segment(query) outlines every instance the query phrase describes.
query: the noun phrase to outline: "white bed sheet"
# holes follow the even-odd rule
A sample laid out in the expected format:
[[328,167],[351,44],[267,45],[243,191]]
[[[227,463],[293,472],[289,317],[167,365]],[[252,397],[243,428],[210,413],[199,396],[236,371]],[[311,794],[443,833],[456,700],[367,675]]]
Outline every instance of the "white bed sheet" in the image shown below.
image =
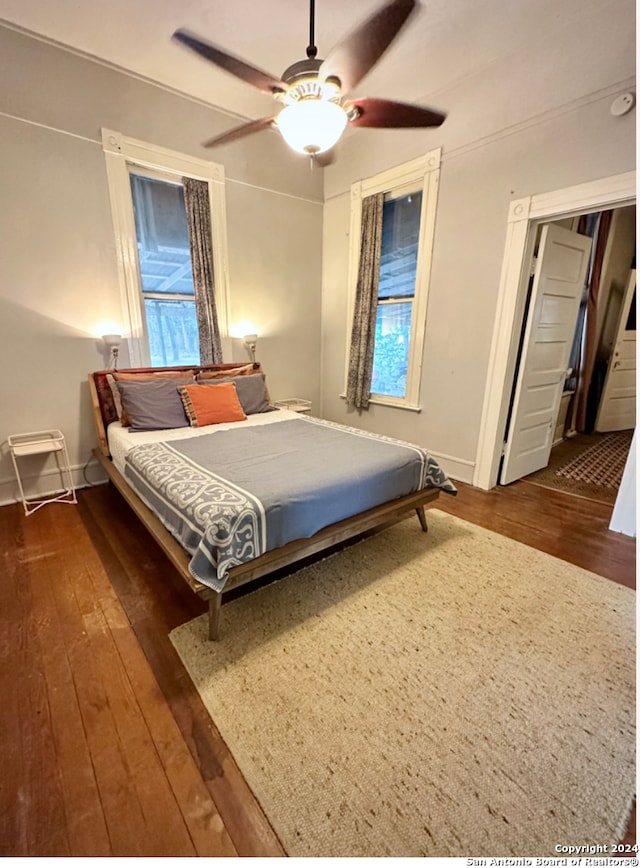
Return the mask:
[[124,475],[125,469],[125,459],[128,452],[133,447],[144,443],[159,442],[196,437],[223,430],[282,422],[287,419],[299,418],[295,412],[283,408],[267,413],[253,414],[243,421],[239,422],[223,423],[195,428],[188,427],[149,431],[132,432],[127,428],[123,428],[120,422],[114,422],[109,425],[107,431],[107,438],[113,462],[116,468]]

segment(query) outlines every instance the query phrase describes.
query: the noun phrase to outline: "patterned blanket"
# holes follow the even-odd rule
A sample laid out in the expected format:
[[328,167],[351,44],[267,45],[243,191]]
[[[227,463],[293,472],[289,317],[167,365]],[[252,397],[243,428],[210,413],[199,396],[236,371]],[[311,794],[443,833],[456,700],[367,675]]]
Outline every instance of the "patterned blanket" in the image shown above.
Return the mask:
[[421,447],[311,417],[300,417],[275,424],[215,432],[195,438],[144,444],[133,448],[127,453],[125,475],[132,486],[192,557],[189,568],[195,579],[220,592],[231,568],[296,539],[306,538],[333,523],[431,485],[453,494],[457,491],[436,462]]

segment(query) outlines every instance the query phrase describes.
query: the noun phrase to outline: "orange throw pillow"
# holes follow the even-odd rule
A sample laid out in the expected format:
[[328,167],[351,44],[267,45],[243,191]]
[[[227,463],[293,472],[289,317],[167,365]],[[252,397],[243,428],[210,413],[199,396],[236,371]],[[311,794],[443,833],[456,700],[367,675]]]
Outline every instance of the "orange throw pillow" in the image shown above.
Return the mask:
[[192,427],[198,427],[226,422],[242,421],[247,418],[239,401],[234,383],[220,383],[215,385],[187,385],[180,388],[180,393],[186,413]]

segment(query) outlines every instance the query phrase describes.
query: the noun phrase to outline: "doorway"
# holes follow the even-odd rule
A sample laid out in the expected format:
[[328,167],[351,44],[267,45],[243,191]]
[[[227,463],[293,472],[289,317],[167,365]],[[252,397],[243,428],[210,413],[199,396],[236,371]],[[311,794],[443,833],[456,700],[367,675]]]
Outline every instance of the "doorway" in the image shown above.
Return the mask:
[[515,374],[519,342],[526,303],[530,264],[534,250],[538,226],[542,223],[573,217],[583,213],[635,204],[636,172],[629,172],[572,187],[512,201],[507,218],[507,235],[498,295],[497,312],[489,358],[489,363],[473,482],[474,486],[488,490],[497,484],[499,467],[503,446],[503,438],[511,396],[511,388]]
[[506,485],[518,479],[614,504],[635,426],[636,378],[635,285],[635,205],[538,224],[506,430],[498,482]]

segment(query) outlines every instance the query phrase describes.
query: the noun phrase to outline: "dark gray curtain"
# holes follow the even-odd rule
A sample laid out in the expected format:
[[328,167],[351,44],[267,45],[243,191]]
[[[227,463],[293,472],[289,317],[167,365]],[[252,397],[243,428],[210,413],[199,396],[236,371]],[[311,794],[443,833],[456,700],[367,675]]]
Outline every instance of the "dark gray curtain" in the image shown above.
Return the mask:
[[196,308],[199,336],[201,364],[222,363],[222,350],[215,303],[211,224],[208,182],[185,177],[183,179],[185,203],[188,224]]
[[346,394],[347,406],[359,409],[368,409],[373,365],[382,233],[384,194],[380,193],[365,198],[362,203],[361,241],[359,265],[351,340]]

